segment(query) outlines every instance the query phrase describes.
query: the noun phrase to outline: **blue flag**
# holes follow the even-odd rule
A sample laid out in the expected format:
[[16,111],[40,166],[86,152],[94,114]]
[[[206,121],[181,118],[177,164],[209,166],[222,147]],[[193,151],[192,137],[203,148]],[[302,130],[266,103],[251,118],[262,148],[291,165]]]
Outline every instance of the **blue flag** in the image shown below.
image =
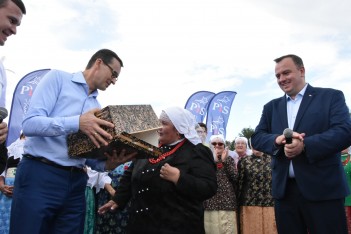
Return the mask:
[[224,92],[217,93],[212,99],[209,105],[208,106],[207,115],[207,119],[206,123],[208,130],[207,140],[209,140],[212,135],[216,135],[221,134],[225,137],[226,137],[226,129],[231,109],[232,103],[237,93],[232,91],[222,91]]
[[14,91],[12,100],[10,116],[9,115],[8,130],[9,128],[6,144],[8,146],[19,138],[22,127],[22,123],[24,116],[27,112],[31,97],[37,85],[43,77],[50,69],[43,69],[41,70],[34,71],[24,76],[18,83]]
[[215,94],[213,92],[205,91],[198,91],[191,95],[186,103],[185,108],[186,109],[193,113],[195,117],[197,122],[203,122],[205,117],[207,113],[207,108],[209,104],[209,103]]

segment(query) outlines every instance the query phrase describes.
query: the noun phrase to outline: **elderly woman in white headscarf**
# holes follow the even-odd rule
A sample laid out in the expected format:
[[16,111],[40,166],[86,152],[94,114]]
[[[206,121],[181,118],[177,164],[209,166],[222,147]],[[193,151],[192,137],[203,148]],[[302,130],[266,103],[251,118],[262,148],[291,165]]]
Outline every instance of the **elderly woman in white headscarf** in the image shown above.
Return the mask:
[[217,234],[228,233],[233,234],[237,234],[237,216],[236,187],[237,173],[234,159],[228,156],[228,150],[225,145],[225,140],[223,135],[211,135],[210,142],[214,158],[217,165],[217,171],[216,175],[218,186],[216,195],[204,202],[205,214],[205,229],[206,233]]
[[239,160],[244,157],[247,156],[252,155],[252,151],[249,146],[248,143],[248,139],[245,137],[236,137],[234,143],[235,149],[233,153],[233,154],[229,155],[234,159],[236,165],[237,165]]
[[276,234],[277,232],[274,210],[274,201],[272,197],[271,187],[272,181],[271,160],[271,156],[259,151],[258,151],[251,147],[251,140],[248,140],[249,145],[253,153],[251,156],[246,156],[240,159],[237,166],[238,171],[237,190],[237,196],[239,208],[240,234],[263,233]]
[[195,129],[196,125],[196,121],[193,115],[188,111],[182,108],[176,107],[173,107],[163,110],[159,118],[162,126],[159,131],[159,141],[163,154],[157,158],[143,159],[138,159],[125,173],[121,180],[120,186],[117,190],[115,196],[107,203],[99,209],[99,213],[102,214],[109,210],[113,210],[117,208],[123,208],[131,198],[131,211],[127,229],[129,233],[150,233],[154,234],[163,233],[191,233],[204,234],[204,218],[203,201],[211,197],[215,194],[217,189],[216,172],[215,164],[210,149],[202,144]]

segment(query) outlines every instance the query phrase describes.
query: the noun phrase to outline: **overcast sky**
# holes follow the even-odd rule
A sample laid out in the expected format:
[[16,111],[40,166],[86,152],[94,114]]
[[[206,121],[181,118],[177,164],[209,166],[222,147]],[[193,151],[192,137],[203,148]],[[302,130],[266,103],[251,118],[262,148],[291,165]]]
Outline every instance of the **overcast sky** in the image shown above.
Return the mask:
[[151,104],[158,116],[163,108],[175,105],[183,107],[191,94],[197,91],[205,90],[217,93],[228,90],[237,92],[232,108],[227,128],[227,140],[233,140],[244,127],[256,128],[264,105],[271,99],[284,95],[277,84],[274,74],[274,59],[283,55],[293,53],[303,58],[306,70],[306,79],[312,86],[331,87],[344,91],[347,104],[351,106],[351,41],[349,13],[351,9],[351,1],[345,0],[324,1],[318,0],[265,0],[148,0],[74,0],[24,0],[27,10],[17,34],[9,38],[4,47],[0,47],[0,57],[5,56],[4,65],[8,70],[8,108],[10,108],[13,90],[18,81],[26,74],[42,68],[62,69],[71,72],[83,71],[93,53],[102,48],[112,49],[121,57],[125,65],[117,83],[99,96],[102,107],[109,105],[138,104]]

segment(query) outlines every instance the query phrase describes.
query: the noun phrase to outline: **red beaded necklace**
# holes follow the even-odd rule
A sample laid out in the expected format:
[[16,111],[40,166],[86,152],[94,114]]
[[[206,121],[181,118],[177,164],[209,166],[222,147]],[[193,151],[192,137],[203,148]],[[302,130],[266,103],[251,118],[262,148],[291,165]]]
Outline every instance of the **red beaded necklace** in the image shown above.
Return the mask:
[[350,160],[350,154],[347,154],[347,157],[345,161],[342,161],[343,166],[346,166]]
[[218,155],[217,157],[218,161],[216,162],[217,168],[218,169],[219,169],[223,168],[223,164],[221,159],[221,155]]
[[219,169],[223,168],[223,163],[221,162],[217,162],[216,165],[217,165],[217,169]]
[[176,151],[185,143],[186,139],[184,139],[184,140],[176,145],[177,146],[172,149],[172,150],[160,155],[157,159],[151,158],[149,158],[149,162],[153,164],[155,164],[163,160],[167,157],[171,155]]

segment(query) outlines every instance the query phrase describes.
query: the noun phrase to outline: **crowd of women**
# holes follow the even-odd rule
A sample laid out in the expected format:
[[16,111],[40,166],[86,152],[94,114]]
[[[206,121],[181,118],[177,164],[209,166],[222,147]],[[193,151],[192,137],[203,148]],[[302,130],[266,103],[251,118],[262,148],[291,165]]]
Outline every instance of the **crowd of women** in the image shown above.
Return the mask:
[[250,148],[250,144],[247,138],[238,136],[235,140],[235,151],[230,153],[225,144],[225,140],[223,135],[213,135],[210,139],[210,143],[217,166],[217,173],[218,189],[216,195],[204,202],[205,210],[205,225],[206,233],[216,234],[225,233],[241,233],[245,234],[256,233],[277,233],[274,215],[273,200],[271,194],[271,170],[270,168],[271,160],[270,156]]

